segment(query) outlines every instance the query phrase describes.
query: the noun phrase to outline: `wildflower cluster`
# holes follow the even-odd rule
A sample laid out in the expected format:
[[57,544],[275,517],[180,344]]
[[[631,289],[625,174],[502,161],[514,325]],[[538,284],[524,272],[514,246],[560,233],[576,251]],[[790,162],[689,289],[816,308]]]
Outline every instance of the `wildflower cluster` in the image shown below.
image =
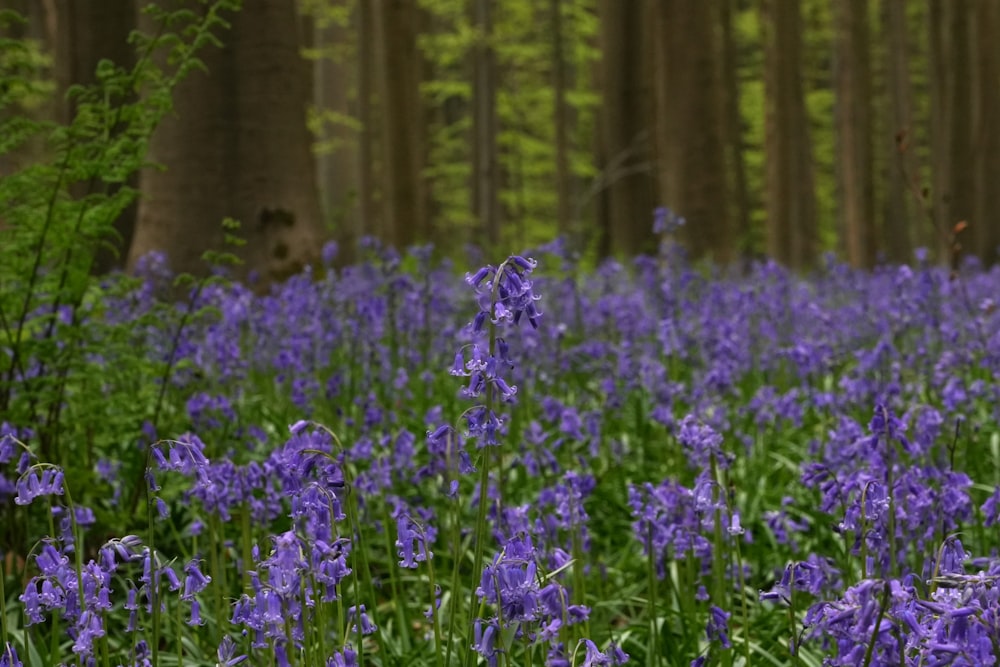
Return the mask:
[[475,273],[466,276],[466,282],[475,289],[479,309],[470,326],[471,341],[456,353],[451,370],[451,375],[470,378],[462,393],[468,399],[486,398],[482,404],[469,409],[465,415],[468,436],[479,440],[479,446],[496,446],[503,423],[495,411],[493,402],[496,397],[505,402],[514,402],[518,386],[509,384],[504,377],[504,371],[515,368],[507,341],[496,333],[499,327],[518,324],[523,316],[536,329],[541,315],[535,304],[539,297],[532,292],[532,284],[529,277],[537,263],[533,260],[514,255],[502,263],[499,268],[487,265]]
[[[116,385],[131,359],[110,345],[90,380],[67,379],[62,439],[71,455],[53,456],[41,424],[0,424],[0,596],[8,606],[0,621],[0,666],[21,664],[217,665],[524,664],[596,667],[631,662],[659,667],[726,664],[990,665],[998,661],[996,525],[1000,522],[1000,401],[1000,310],[994,307],[1000,274],[974,270],[960,287],[928,264],[858,274],[831,262],[807,282],[771,263],[755,265],[738,278],[695,270],[668,246],[660,256],[580,270],[565,245],[548,248],[565,273],[539,276],[534,261],[516,256],[457,281],[449,264],[432,265],[427,248],[404,256],[371,242],[361,264],[301,274],[263,296],[242,285],[207,284],[196,299],[210,310],[181,330],[150,315],[183,316],[191,306],[155,305],[169,294],[165,274],[108,297],[105,307],[84,314],[125,328],[134,355],[159,368],[176,355],[174,370],[148,384]],[[464,305],[473,286],[479,306],[470,324]],[[545,327],[537,307],[539,292],[546,294]],[[43,367],[25,362],[26,378]],[[661,212],[668,233],[677,221]]]

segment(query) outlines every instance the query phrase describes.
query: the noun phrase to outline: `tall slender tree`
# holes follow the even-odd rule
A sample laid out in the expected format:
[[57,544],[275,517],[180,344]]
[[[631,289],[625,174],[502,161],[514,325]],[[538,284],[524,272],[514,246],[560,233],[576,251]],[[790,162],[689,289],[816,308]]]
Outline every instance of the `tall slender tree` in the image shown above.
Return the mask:
[[[137,23],[134,0],[55,0],[48,2],[32,3],[44,9],[45,18],[55,42],[55,70],[60,103],[58,117],[63,122],[69,122],[75,114],[75,105],[65,94],[72,85],[95,83],[98,64],[102,60],[108,60],[121,67],[129,69],[135,64],[135,50],[127,39]],[[116,236],[104,240],[94,259],[94,272],[101,273],[124,266],[133,237],[136,221],[137,205],[132,204],[119,215],[114,226]],[[76,196],[85,196],[94,184],[80,183],[73,185],[72,190]],[[125,185],[134,188],[138,186],[138,177],[131,177]]]
[[976,91],[972,127],[974,151],[974,195],[975,199],[971,230],[976,252],[985,263],[992,264],[1000,261],[1000,52],[997,48],[996,39],[1000,32],[1000,5],[990,0],[980,0],[975,6],[974,44],[976,57],[975,68],[976,75],[974,83]]
[[552,60],[552,82],[554,102],[555,148],[556,164],[557,216],[558,230],[560,234],[566,236],[571,234],[571,198],[570,141],[570,111],[566,99],[570,85],[566,54],[567,35],[565,22],[563,18],[563,4],[570,0],[550,0],[550,11],[552,22],[553,45]]
[[200,272],[206,270],[199,258],[205,249],[225,249],[222,220],[228,216],[240,220],[246,244],[236,252],[245,260],[244,269],[257,271],[266,280],[283,279],[317,257],[323,235],[310,137],[305,121],[311,81],[309,66],[300,54],[299,24],[293,3],[251,2],[230,17],[231,30],[220,36],[223,48],[207,48],[200,55],[208,72],[194,72],[175,92],[175,113],[156,130],[150,146],[150,159],[166,168],[144,170],[141,179],[142,192],[135,235],[129,258],[130,267],[149,250],[166,251],[174,270]]
[[834,48],[835,115],[837,156],[835,161],[838,186],[838,201],[839,229],[848,261],[854,266],[869,267],[874,264],[876,257],[874,170],[873,162],[871,97],[872,93],[868,30],[868,0],[836,0],[833,4],[835,21]]
[[598,254],[604,257],[614,252],[633,254],[652,249],[654,242],[651,231],[655,184],[649,146],[653,139],[650,124],[652,117],[650,78],[647,68],[651,65],[648,25],[645,3],[614,0],[599,0],[600,31],[599,38],[603,55],[600,70],[601,109],[599,118],[600,136],[597,162],[600,188]]
[[732,258],[735,245],[730,219],[728,183],[725,152],[726,122],[722,76],[719,17],[716,0],[655,0],[652,4],[656,70],[654,87],[656,104],[656,138],[659,196],[662,202],[687,220],[684,233],[688,248],[694,257],[711,257],[724,263]]
[[881,7],[882,30],[885,43],[887,104],[886,115],[888,119],[886,136],[881,138],[877,144],[885,151],[887,193],[885,198],[884,231],[886,256],[893,262],[906,262],[912,259],[914,233],[913,228],[918,224],[925,224],[919,220],[918,201],[915,194],[919,192],[920,174],[917,158],[916,132],[914,117],[909,33],[907,25],[905,0],[882,0]]
[[931,192],[934,215],[935,232],[943,258],[957,258],[963,238],[952,239],[959,223],[969,221],[973,211],[972,181],[973,165],[971,128],[973,123],[972,76],[972,62],[970,38],[970,6],[968,0],[930,0],[929,15],[930,32],[931,150],[932,183]]
[[476,43],[472,51],[473,77],[473,206],[475,217],[488,243],[494,245],[500,242],[500,210],[498,193],[499,177],[497,138],[498,131],[497,112],[497,69],[496,56],[493,44],[493,0],[473,0],[473,26],[476,31]]
[[765,206],[767,218],[767,253],[777,261],[796,268],[805,268],[814,263],[818,246],[818,239],[811,143],[800,68],[802,49],[802,24],[799,0],[765,0],[761,3],[765,62],[765,153],[766,167]]
[[735,223],[734,232],[741,256],[747,259],[753,252],[753,231],[751,221],[751,204],[746,175],[745,145],[743,125],[740,113],[740,87],[738,75],[739,67],[739,48],[733,28],[734,0],[718,0],[719,18],[721,29],[720,51],[722,84],[724,93],[723,108],[724,145],[726,150],[727,168],[731,181],[729,190],[733,193],[730,199],[729,216]]
[[376,4],[376,61],[378,70],[379,115],[381,123],[381,152],[384,180],[382,212],[390,232],[387,237],[398,247],[403,248],[430,238],[430,228],[426,213],[426,189],[423,176],[424,132],[420,85],[422,75],[421,54],[417,45],[417,36],[420,25],[420,15],[416,4],[410,0],[378,0]]
[[352,261],[356,242],[365,232],[360,213],[359,160],[359,119],[357,85],[357,71],[349,57],[360,44],[352,44],[352,36],[357,33],[357,12],[355,11],[348,22],[340,22],[330,15],[317,14],[305,26],[312,34],[312,50],[315,55],[313,70],[314,117],[317,130],[317,176],[323,216],[335,228],[341,247],[341,260]]

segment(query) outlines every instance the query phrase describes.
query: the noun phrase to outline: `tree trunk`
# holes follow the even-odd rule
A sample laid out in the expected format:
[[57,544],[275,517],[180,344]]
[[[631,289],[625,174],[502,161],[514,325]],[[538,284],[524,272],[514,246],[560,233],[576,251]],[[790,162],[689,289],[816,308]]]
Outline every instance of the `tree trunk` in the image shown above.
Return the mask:
[[[62,123],[70,123],[76,112],[75,105],[65,97],[71,85],[88,85],[96,82],[96,69],[100,60],[107,59],[129,71],[135,64],[135,49],[128,41],[129,34],[135,27],[136,18],[134,0],[54,0],[46,4],[53,13],[55,45],[56,75],[59,103],[58,116]],[[123,267],[134,235],[138,204],[132,204],[121,213],[114,224],[115,236],[107,239],[97,250],[93,267],[94,273],[103,273]],[[72,187],[74,196],[84,197],[94,185],[80,182]],[[132,188],[138,187],[138,175],[130,177],[126,185]]]
[[833,3],[835,22],[835,74],[835,119],[837,143],[837,154],[835,162],[837,167],[839,227],[848,261],[854,267],[872,267],[876,259],[876,240],[874,230],[874,194],[871,99],[872,90],[870,68],[867,10],[867,0],[837,0]]
[[425,188],[423,182],[423,117],[420,93],[421,56],[416,39],[419,16],[416,4],[410,0],[378,0],[376,18],[380,34],[377,40],[379,71],[380,114],[382,127],[381,148],[384,175],[383,210],[392,241],[400,250],[431,237],[425,213]]
[[975,7],[975,47],[977,56],[975,85],[977,90],[972,127],[974,134],[972,144],[975,148],[974,174],[975,178],[975,208],[970,230],[977,254],[986,265],[995,264],[1000,258],[1000,178],[1000,86],[1000,52],[997,48],[996,37],[1000,32],[1000,5],[991,0],[980,0]]
[[566,92],[568,88],[568,70],[565,50],[564,23],[562,15],[562,0],[550,0],[553,31],[553,82],[556,164],[557,212],[558,233],[565,238],[572,237],[572,229],[570,191],[571,185],[569,132],[570,114],[566,101]]
[[740,111],[740,89],[738,77],[738,57],[739,51],[732,25],[733,0],[719,0],[720,22],[722,28],[721,45],[722,80],[724,93],[724,111],[723,132],[728,161],[728,173],[731,179],[732,204],[729,209],[729,216],[736,223],[735,234],[740,256],[746,261],[754,255],[753,232],[751,221],[751,206],[746,176],[744,131]]
[[378,215],[375,198],[377,180],[374,167],[374,143],[376,120],[372,100],[372,84],[375,74],[377,35],[372,5],[368,0],[358,0],[356,11],[358,26],[357,78],[359,133],[357,158],[358,187],[359,191],[358,224],[359,237],[367,235],[378,235],[377,223]]
[[654,0],[654,26],[657,70],[655,75],[656,125],[656,141],[658,165],[658,189],[660,201],[687,221],[682,233],[690,253],[695,258],[709,257],[723,264],[732,259],[735,245],[730,218],[724,135],[724,98],[716,4],[717,0]]
[[905,0],[882,0],[882,20],[885,39],[889,122],[887,136],[879,143],[886,149],[887,161],[886,168],[888,188],[885,211],[886,256],[894,263],[904,263],[913,259],[913,228],[922,212],[918,210],[914,187],[919,188],[920,176],[916,155],[915,130],[913,120],[913,98],[910,69],[910,50],[906,20]]
[[[340,261],[351,263],[354,258],[354,250],[358,240],[364,233],[360,211],[359,160],[359,132],[345,120],[359,120],[359,98],[356,87],[358,71],[344,54],[344,47],[357,31],[357,25],[341,25],[331,21],[326,25],[320,25],[318,20],[313,27],[315,49],[319,57],[315,62],[313,87],[316,107],[321,114],[332,112],[342,119],[322,124],[321,136],[323,148],[317,156],[318,186],[324,220],[332,221],[340,246]],[[359,38],[355,46],[359,50],[366,47]],[[355,11],[353,18],[356,24],[358,16]]]
[[[311,80],[308,65],[300,56],[297,17],[293,3],[254,1],[229,18],[233,28],[220,36],[224,48],[207,47],[199,55],[209,72],[194,71],[175,91],[175,113],[158,128],[151,142],[150,158],[167,169],[144,171],[141,182],[143,192],[134,243],[128,260],[131,268],[142,255],[154,250],[165,251],[174,271],[204,273],[208,269],[199,258],[205,250],[228,250],[240,256],[245,263],[238,273],[257,272],[265,282],[286,278],[317,258],[323,235],[310,137],[304,121]],[[246,244],[239,248],[227,248],[221,221],[228,216],[239,220]]]
[[809,267],[815,262],[818,240],[812,154],[800,67],[802,55],[802,24],[798,0],[763,0],[761,24],[764,30],[765,84],[765,131],[767,243],[769,255],[777,261],[797,269]]
[[651,158],[648,148],[652,139],[648,126],[652,116],[650,81],[646,68],[650,66],[643,3],[617,0],[600,0],[598,5],[600,25],[599,39],[602,53],[600,90],[602,98],[599,117],[600,145],[598,156],[600,199],[599,204],[601,237],[597,242],[601,256],[614,252],[630,255],[651,251],[656,247],[652,231],[652,211],[655,205]]
[[497,89],[496,58],[492,43],[492,0],[473,0],[473,26],[477,33],[477,41],[473,55],[473,212],[487,243],[494,246],[500,242],[500,217],[498,191],[499,176],[497,146],[496,142],[498,129],[496,102]]
[[971,75],[972,67],[969,20],[969,6],[966,0],[930,0],[931,82],[932,192],[935,228],[942,259],[956,261],[961,253],[960,244],[965,239],[953,239],[957,223],[969,220],[972,213],[972,166],[971,125],[973,121]]

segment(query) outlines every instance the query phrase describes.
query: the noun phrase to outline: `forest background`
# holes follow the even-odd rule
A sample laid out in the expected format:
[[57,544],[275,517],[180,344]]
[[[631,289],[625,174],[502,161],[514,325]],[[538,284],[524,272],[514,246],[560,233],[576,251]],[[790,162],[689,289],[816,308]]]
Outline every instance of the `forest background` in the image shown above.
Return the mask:
[[[521,250],[561,236],[587,259],[655,250],[654,215],[682,241],[691,257],[727,264],[767,255],[797,269],[809,269],[829,250],[858,268],[911,260],[919,246],[943,263],[971,255],[990,265],[1000,246],[1000,48],[1000,1],[982,0],[246,0],[213,46],[199,54],[206,70],[193,73],[174,92],[174,112],[159,126],[149,145],[150,166],[126,184],[138,197],[116,222],[117,235],[95,264],[97,272],[131,266],[150,250],[164,250],[176,271],[203,271],[202,252],[224,246],[224,218],[240,220],[244,269],[278,280],[317,260],[324,240],[338,240],[340,262],[354,260],[360,239],[371,235],[398,247],[431,242],[443,254],[460,254],[468,244]],[[29,20],[4,26],[7,35],[30,40],[37,58],[30,64],[40,84],[10,112],[68,121],[75,111],[68,89],[93,80],[103,58],[128,68],[137,58],[128,33],[147,22],[136,0],[1,0],[0,8],[17,10]],[[45,156],[49,148],[36,141],[2,157],[0,176]]]

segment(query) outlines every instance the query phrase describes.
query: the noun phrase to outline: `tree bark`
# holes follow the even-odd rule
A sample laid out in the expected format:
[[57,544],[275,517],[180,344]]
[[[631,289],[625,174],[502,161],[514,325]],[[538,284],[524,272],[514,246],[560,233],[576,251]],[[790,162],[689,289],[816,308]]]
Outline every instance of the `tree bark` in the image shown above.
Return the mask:
[[733,30],[733,0],[719,0],[721,35],[721,47],[722,79],[724,94],[724,109],[723,132],[726,153],[732,204],[729,208],[729,215],[735,224],[735,239],[741,258],[747,260],[754,254],[750,199],[746,176],[744,131],[740,111],[740,89],[738,77],[738,58],[739,50]]
[[695,258],[709,257],[722,264],[732,260],[735,246],[730,218],[724,135],[724,97],[720,54],[717,0],[654,0],[655,58],[656,141],[659,201],[687,220],[682,234],[691,256]]
[[377,180],[374,167],[376,121],[372,99],[372,82],[375,77],[375,69],[377,37],[372,5],[368,0],[359,0],[356,9],[358,32],[357,77],[359,133],[358,141],[357,166],[359,195],[359,218],[358,225],[360,236],[378,234],[377,224],[378,212],[375,197]]
[[380,114],[382,131],[381,152],[384,173],[383,210],[391,241],[401,249],[429,238],[430,232],[426,214],[426,189],[423,182],[424,133],[422,106],[420,94],[421,56],[416,39],[419,16],[416,4],[410,0],[378,0],[376,18],[379,37],[376,41],[378,49]]
[[[70,123],[76,112],[75,105],[65,97],[71,85],[89,85],[96,82],[96,70],[100,60],[107,59],[128,70],[134,66],[136,59],[134,48],[127,40],[136,23],[134,0],[54,0],[44,4],[52,13],[50,19],[55,40],[56,78],[59,104],[57,116],[62,123]],[[121,213],[114,224],[115,236],[107,239],[98,247],[94,260],[93,271],[99,274],[124,267],[135,230],[138,205],[133,203]],[[75,196],[85,196],[90,186],[84,182],[71,187]],[[133,188],[138,187],[138,175],[129,179],[126,185]]]
[[765,86],[766,110],[765,131],[767,243],[769,255],[777,261],[796,269],[807,268],[815,263],[818,243],[812,153],[800,67],[802,55],[802,24],[798,0],[763,0],[761,24],[764,30]]
[[886,171],[888,187],[885,210],[885,248],[888,259],[896,264],[911,261],[913,254],[913,228],[922,212],[918,211],[915,187],[919,188],[920,174],[915,152],[913,113],[913,98],[910,67],[910,49],[906,19],[905,0],[882,0],[882,21],[886,44],[886,75],[888,95],[888,135],[879,144],[884,147],[887,157]]
[[876,259],[876,245],[874,218],[874,194],[871,97],[872,92],[870,66],[867,9],[867,0],[837,0],[833,3],[835,22],[835,115],[837,150],[835,163],[837,167],[839,227],[848,261],[854,267],[872,267]]
[[975,206],[970,230],[975,246],[974,250],[986,265],[991,265],[1000,260],[1000,188],[997,181],[1000,176],[1000,96],[1000,52],[997,48],[996,37],[1000,32],[1000,5],[990,0],[980,0],[975,6],[975,46],[977,55],[975,84],[976,88],[975,115],[972,125],[974,136],[971,144],[975,147],[974,173],[975,177],[974,186]]
[[[233,28],[221,36],[224,48],[207,47],[199,55],[209,72],[194,71],[175,91],[175,112],[154,132],[149,157],[166,169],[144,171],[141,180],[142,192],[135,238],[128,260],[132,268],[140,257],[153,250],[166,251],[173,270],[204,274],[208,269],[200,259],[205,249],[233,251],[245,261],[238,275],[254,270],[265,282],[284,279],[317,259],[323,236],[310,136],[304,120],[312,82],[308,65],[300,56],[297,16],[292,2],[252,2],[229,18]],[[226,216],[239,220],[246,244],[239,248],[227,247],[221,222]]]
[[570,114],[566,101],[566,92],[568,88],[568,70],[565,51],[564,23],[562,15],[562,0],[550,0],[553,31],[553,79],[556,164],[557,210],[557,226],[559,234],[565,238],[572,236],[572,229],[570,191],[571,185],[569,132]]
[[496,101],[497,87],[496,58],[492,43],[492,0],[473,0],[473,26],[477,33],[477,42],[473,51],[473,213],[488,244],[495,245],[500,242],[500,215],[498,191],[499,176],[498,157],[496,138],[498,130]]
[[655,249],[655,241],[651,231],[655,184],[649,146],[652,139],[649,124],[652,118],[650,78],[646,68],[650,66],[645,20],[644,3],[615,0],[600,0],[598,5],[600,22],[599,37],[602,54],[600,77],[601,106],[599,115],[600,145],[598,153],[600,236],[598,242],[599,254],[603,257],[615,252],[630,255]]
[[970,51],[969,3],[964,0],[930,0],[930,24],[932,175],[931,193],[937,242],[942,260],[957,260],[961,253],[960,245],[966,239],[953,239],[957,223],[968,221],[972,213],[972,163],[971,128],[973,120],[971,76],[972,62]]
[[[318,187],[324,219],[332,222],[340,245],[339,260],[346,263],[354,262],[357,240],[365,233],[361,213],[360,171],[359,150],[361,141],[358,130],[346,122],[349,118],[360,122],[357,67],[346,57],[344,47],[358,31],[358,10],[352,16],[353,25],[339,25],[332,21],[325,25],[315,24],[313,28],[315,49],[319,57],[315,62],[313,87],[316,107],[321,112],[333,112],[344,121],[335,120],[322,128],[324,148],[317,157]],[[356,51],[368,47],[358,38],[355,42]]]

